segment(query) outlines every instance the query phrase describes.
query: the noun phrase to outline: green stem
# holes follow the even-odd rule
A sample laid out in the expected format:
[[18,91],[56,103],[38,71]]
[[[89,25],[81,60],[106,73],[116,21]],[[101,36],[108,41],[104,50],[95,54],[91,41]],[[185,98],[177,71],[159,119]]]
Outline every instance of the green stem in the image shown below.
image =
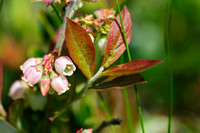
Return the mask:
[[[100,102],[106,115],[107,120],[110,120],[111,118],[110,112],[108,106],[103,97],[101,93],[102,92],[97,92],[98,95],[100,99]],[[114,132],[115,133],[116,131],[114,127],[115,126],[110,126],[110,127],[113,133]]]
[[71,99],[67,102],[66,103],[60,111],[56,113],[53,117],[50,118],[51,121],[55,120],[56,118],[66,111],[67,111],[67,110],[72,103],[77,100],[81,98],[83,95],[85,91],[86,90],[91,86],[93,82],[95,82],[98,77],[100,77],[100,75],[103,71],[104,69],[105,68],[101,67],[100,68],[96,74],[89,80],[88,81],[85,85],[82,90]]
[[165,27],[165,34],[164,39],[165,37],[165,44],[167,59],[168,66],[169,78],[169,99],[170,97],[169,102],[169,109],[168,126],[168,133],[172,132],[171,131],[171,124],[173,109],[173,75],[172,58],[172,53],[170,39],[170,31],[171,25],[172,9],[172,0],[169,0],[167,11]]
[[130,133],[133,133],[134,132],[133,125],[132,114],[131,113],[130,104],[128,98],[127,88],[124,88],[123,91],[124,101],[125,99],[126,112],[128,121]]
[[1,0],[0,5],[0,13],[3,5],[3,0]]
[[51,5],[56,14],[62,24],[63,21],[58,12],[52,2]]
[[[129,48],[128,45],[128,44],[126,36],[124,27],[122,18],[121,13],[121,12],[118,0],[116,0],[117,7],[120,19],[122,29],[124,42],[125,42],[126,47],[129,61],[132,61]],[[128,116],[129,123],[129,127],[132,131],[133,130],[132,127],[133,127],[132,123],[133,125],[131,114],[132,113],[128,114],[128,112],[132,112],[130,110],[130,106],[128,100],[127,90],[125,89],[123,90],[125,99],[126,109],[130,111],[127,111],[127,114],[131,116]],[[135,84],[135,93],[137,101],[139,114],[140,118],[141,125],[142,129],[142,132],[145,133],[143,121],[143,118],[140,104],[139,95]]]

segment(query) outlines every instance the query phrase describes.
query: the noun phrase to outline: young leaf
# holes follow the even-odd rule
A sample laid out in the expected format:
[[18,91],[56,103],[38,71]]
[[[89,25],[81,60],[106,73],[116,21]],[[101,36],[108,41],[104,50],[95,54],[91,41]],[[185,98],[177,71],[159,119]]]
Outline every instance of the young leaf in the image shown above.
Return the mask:
[[4,86],[4,77],[3,64],[0,58],[0,102],[1,104],[3,92]]
[[69,53],[73,60],[83,73],[86,77],[90,79],[93,75],[94,74],[95,60],[95,48],[89,35],[83,27],[69,19],[70,18],[67,18],[66,31],[65,36],[66,34],[66,42],[68,49]]
[[[107,46],[103,61],[102,66],[107,67],[109,66],[117,60],[125,50],[126,48],[122,35],[120,20],[119,16],[119,14],[114,22],[113,20],[108,36]],[[132,23],[130,14],[127,8],[128,7],[124,7],[123,11],[121,13],[125,30],[127,40],[128,44],[130,43],[132,32]],[[120,25],[120,29],[119,27]]]
[[16,100],[10,105],[9,109],[9,113],[8,118],[9,123],[11,123],[11,125],[12,125],[16,128],[20,130],[21,128],[20,120],[22,116],[23,112],[24,104],[24,100],[21,98]]
[[127,63],[115,66],[103,72],[101,75],[128,75],[140,72],[152,67],[153,66],[162,62],[163,61],[155,60],[142,59],[138,59]]
[[105,81],[104,79],[103,83],[100,83],[95,85],[90,88],[93,89],[98,90],[111,89],[122,89],[127,87],[132,86],[136,84],[139,84],[146,83],[146,82],[143,77],[139,74],[132,74],[130,75],[117,76],[109,76]]

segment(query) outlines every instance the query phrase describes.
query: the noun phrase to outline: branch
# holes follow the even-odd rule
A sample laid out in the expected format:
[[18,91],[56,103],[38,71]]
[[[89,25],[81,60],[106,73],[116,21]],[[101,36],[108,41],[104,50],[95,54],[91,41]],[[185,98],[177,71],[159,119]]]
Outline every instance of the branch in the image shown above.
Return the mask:
[[101,125],[93,132],[95,133],[99,133],[106,127],[112,125],[121,125],[122,121],[122,119],[118,118],[113,118],[112,120],[108,121],[103,121]]

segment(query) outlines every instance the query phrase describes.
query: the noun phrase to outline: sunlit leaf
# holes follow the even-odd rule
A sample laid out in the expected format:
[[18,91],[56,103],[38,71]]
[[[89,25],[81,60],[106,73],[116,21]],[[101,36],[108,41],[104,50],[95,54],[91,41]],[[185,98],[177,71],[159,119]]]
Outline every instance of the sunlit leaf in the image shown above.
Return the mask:
[[4,86],[4,77],[3,64],[0,58],[0,102],[1,104],[3,92]]
[[[120,27],[119,29],[119,25],[121,27],[119,16],[119,14],[114,22],[113,20],[113,24],[112,22],[111,28],[109,32],[108,38],[106,51],[104,57],[104,58],[102,66],[107,67],[109,66],[118,59],[125,50],[126,49],[123,38],[121,32],[122,32]],[[132,23],[130,14],[126,6],[121,13],[125,30],[127,40],[128,44],[130,43],[132,32]]]
[[131,74],[131,75],[115,76],[109,76],[105,79],[104,79],[103,83],[98,83],[90,88],[91,89],[97,90],[112,89],[122,89],[126,87],[132,86],[136,84],[139,84],[146,83],[146,82],[143,77],[139,74]]
[[9,123],[15,127],[16,128],[20,130],[21,128],[21,120],[23,112],[24,104],[24,100],[21,98],[16,100],[10,105],[9,110],[8,119]]
[[86,77],[90,79],[93,75],[94,74],[95,60],[95,48],[89,35],[85,29],[83,27],[67,18],[66,31],[66,42],[68,49],[69,53],[73,60],[83,73]]
[[0,132],[3,133],[19,133],[14,127],[4,120],[0,119]]
[[145,70],[152,67],[153,66],[162,62],[158,60],[139,59],[138,59],[127,63],[115,66],[103,72],[101,75],[127,75],[137,73]]

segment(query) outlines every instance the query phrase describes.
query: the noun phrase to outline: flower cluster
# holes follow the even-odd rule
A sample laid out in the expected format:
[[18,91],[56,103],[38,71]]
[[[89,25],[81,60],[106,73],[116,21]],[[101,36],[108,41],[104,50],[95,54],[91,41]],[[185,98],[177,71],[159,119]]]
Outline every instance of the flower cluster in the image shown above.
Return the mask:
[[34,84],[40,83],[40,89],[43,96],[45,96],[47,93],[51,83],[51,87],[59,94],[61,94],[68,90],[69,90],[68,83],[68,82],[65,76],[71,76],[76,69],[76,68],[69,57],[65,56],[58,57],[56,51],[55,51],[51,53],[47,55],[46,55],[42,58],[31,58],[27,60],[24,64],[20,66],[20,68],[23,72],[24,74],[22,77],[23,80],[27,82],[29,86],[33,87]]
[[94,12],[94,14],[82,16],[80,17],[76,17],[73,21],[80,24],[82,26],[88,31],[88,33],[92,34],[94,37],[95,33],[94,35],[94,29],[103,34],[108,34],[108,32],[109,32],[112,21],[113,20],[115,19],[115,11],[112,9],[99,9]]

